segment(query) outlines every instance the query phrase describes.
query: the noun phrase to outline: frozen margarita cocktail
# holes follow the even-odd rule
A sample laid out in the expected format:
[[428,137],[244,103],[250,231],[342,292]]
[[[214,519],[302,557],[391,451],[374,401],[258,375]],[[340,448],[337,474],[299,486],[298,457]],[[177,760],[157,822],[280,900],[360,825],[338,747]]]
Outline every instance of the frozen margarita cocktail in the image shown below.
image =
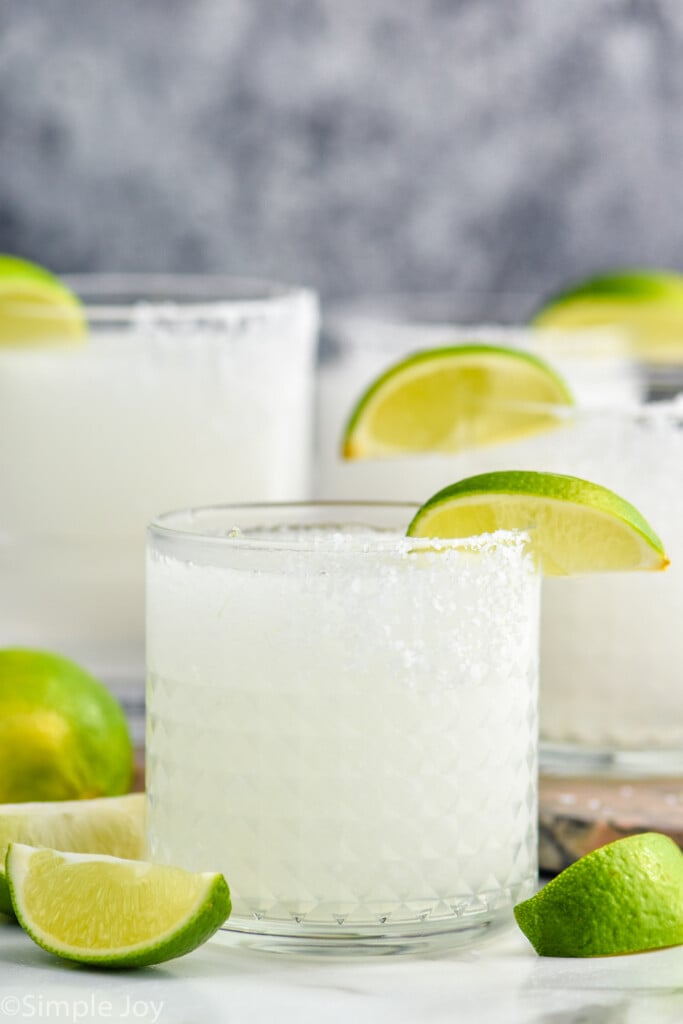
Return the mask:
[[344,504],[213,508],[164,515],[149,532],[147,607],[148,713],[147,746],[148,825],[154,858],[198,870],[209,864],[226,873],[234,902],[228,929],[320,947],[408,946],[440,938],[470,938],[494,923],[510,920],[512,904],[535,887],[537,850],[537,669],[539,573],[527,534],[515,530],[459,541],[408,538],[405,533],[416,507]]
[[6,276],[0,265],[0,646],[49,648],[74,658],[109,683],[120,697],[141,707],[144,675],[144,533],[147,522],[165,508],[217,500],[279,500],[305,498],[309,488],[309,444],[317,318],[316,297],[305,291],[256,283],[196,278],[82,278],[69,283],[82,300],[56,298],[43,278]]
[[429,485],[432,490],[470,474],[509,469],[560,473],[596,480],[629,498],[657,526],[673,563],[665,575],[596,573],[567,580],[550,579],[545,582],[541,634],[541,713],[542,765],[585,769],[682,770],[683,706],[677,682],[683,653],[683,635],[678,627],[683,608],[683,578],[679,562],[683,555],[683,410],[679,401],[605,404],[602,408],[573,402],[568,392],[563,395],[555,370],[518,353],[479,345],[467,356],[460,348],[434,350],[397,364],[364,393],[348,423],[343,449],[348,458],[368,458],[368,468],[381,465],[405,488]]

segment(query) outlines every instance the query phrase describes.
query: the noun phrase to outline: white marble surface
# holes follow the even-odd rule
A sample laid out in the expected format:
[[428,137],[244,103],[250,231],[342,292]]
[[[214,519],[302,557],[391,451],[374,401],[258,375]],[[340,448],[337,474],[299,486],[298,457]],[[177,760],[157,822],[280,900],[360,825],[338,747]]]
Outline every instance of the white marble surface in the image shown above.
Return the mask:
[[397,956],[326,960],[301,959],[232,948],[213,941],[185,958],[136,972],[100,972],[59,961],[40,949],[12,923],[0,925],[0,1021],[55,1020],[92,1024],[106,1020],[203,1024],[289,1024],[374,1024],[412,1022],[423,1024],[619,1024],[656,1024],[683,1021],[683,951],[681,947],[633,956],[586,960],[544,959],[536,956],[516,928],[469,949],[421,957]]

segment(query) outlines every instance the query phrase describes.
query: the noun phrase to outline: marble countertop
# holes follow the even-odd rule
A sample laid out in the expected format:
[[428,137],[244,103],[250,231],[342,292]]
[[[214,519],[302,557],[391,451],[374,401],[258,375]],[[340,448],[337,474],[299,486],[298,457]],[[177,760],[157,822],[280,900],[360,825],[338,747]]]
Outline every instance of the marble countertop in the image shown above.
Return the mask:
[[123,972],[95,971],[60,961],[41,950],[13,923],[0,924],[0,1021],[55,1020],[89,1024],[109,1020],[164,1024],[273,1024],[380,1024],[387,1022],[430,1024],[638,1024],[683,1021],[683,947],[630,956],[588,960],[538,959],[516,928],[492,937],[471,948],[422,957],[394,956],[313,960],[226,946],[222,940],[213,940],[189,956],[153,968]]

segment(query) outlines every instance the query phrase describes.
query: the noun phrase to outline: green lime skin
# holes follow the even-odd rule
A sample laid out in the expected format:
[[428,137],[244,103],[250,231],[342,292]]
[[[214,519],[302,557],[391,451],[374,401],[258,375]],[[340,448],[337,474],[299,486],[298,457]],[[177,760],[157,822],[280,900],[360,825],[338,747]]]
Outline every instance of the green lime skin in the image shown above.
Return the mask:
[[618,840],[586,855],[555,877],[537,894],[513,908],[517,923],[539,955],[557,957],[590,957],[632,953],[683,944],[683,854],[673,839],[658,833],[643,833]]
[[[112,915],[120,915],[136,905],[135,889],[127,885],[125,875],[118,886],[110,871],[94,888],[91,880],[85,891],[72,892],[73,900],[52,883],[52,877],[45,880],[47,886],[57,890],[52,893],[45,891],[45,898],[57,904],[60,938],[49,934],[26,909],[22,896],[22,876],[26,855],[58,852],[33,848],[20,844],[9,844],[5,864],[13,907],[18,921],[26,933],[43,949],[63,959],[110,969],[135,968],[155,965],[190,953],[208,940],[229,917],[232,907],[229,887],[222,873],[209,876],[201,902],[179,920],[176,926],[158,936],[149,920],[154,914],[154,904],[168,898],[177,909],[177,901],[162,881],[153,894],[142,894],[138,907],[138,920],[149,933],[143,940],[139,937],[135,944],[109,949],[100,942],[95,949],[87,943],[90,936],[110,933]],[[75,932],[81,938],[68,940],[69,927],[64,924],[75,917],[77,922]],[[121,868],[137,863],[142,868],[154,866],[146,863],[120,860]],[[83,934],[83,916],[92,922]],[[92,907],[93,888],[98,894]],[[168,869],[156,865],[159,873]]]
[[133,750],[127,723],[121,707],[107,688],[77,664],[58,654],[22,649],[0,649],[0,803],[75,799],[120,795],[129,791],[133,772]]
[[440,490],[419,509],[408,528],[408,535],[419,535],[420,523],[426,513],[459,498],[480,495],[517,495],[556,500],[585,506],[613,516],[627,523],[659,554],[664,555],[664,544],[638,509],[619,495],[601,485],[568,475],[534,471],[503,470],[480,474],[466,478]]
[[602,273],[561,290],[546,299],[536,316],[540,319],[546,311],[557,307],[568,301],[589,300],[617,300],[627,303],[670,302],[683,305],[683,276],[671,271],[665,271],[641,269],[627,269]]

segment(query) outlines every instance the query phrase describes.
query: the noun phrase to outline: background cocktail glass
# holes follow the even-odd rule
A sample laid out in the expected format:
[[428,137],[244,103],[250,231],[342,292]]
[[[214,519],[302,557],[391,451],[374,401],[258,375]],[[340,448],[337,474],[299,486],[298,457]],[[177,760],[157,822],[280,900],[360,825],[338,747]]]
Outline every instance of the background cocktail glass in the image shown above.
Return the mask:
[[[624,335],[596,332],[549,333],[511,327],[454,327],[437,322],[439,305],[429,297],[405,319],[374,315],[341,318],[328,327],[328,361],[323,363],[318,398],[317,494],[333,496],[343,489],[362,500],[380,492],[401,500],[418,500],[465,476],[498,469],[526,469],[566,473],[591,479],[617,491],[637,506],[661,534],[672,563],[665,574],[604,575],[545,581],[541,638],[541,765],[544,770],[658,774],[683,771],[683,704],[679,684],[683,652],[683,569],[683,409],[679,400],[651,401],[653,397],[683,392],[683,374],[675,367],[661,367],[655,380],[652,367],[633,357]],[[349,412],[374,375],[408,351],[471,339],[525,346],[543,357],[571,383],[577,406],[544,410],[557,418],[554,430],[515,442],[448,453],[416,454],[343,463],[339,439]],[[504,305],[500,319],[521,308]]]
[[307,291],[254,282],[192,277],[83,277],[69,282],[85,303],[89,336],[82,346],[58,344],[0,348],[0,646],[47,648],[71,656],[105,680],[128,707],[139,739],[144,688],[144,552],[146,523],[163,508],[222,500],[289,500],[309,495],[310,429],[317,322],[317,299]]
[[537,852],[537,670],[539,573],[528,534],[507,532],[461,541],[415,541],[404,536],[415,506],[342,504],[211,508],[166,514],[149,531],[147,593],[148,728],[147,733],[148,825],[153,858],[195,869],[222,869],[232,889],[234,911],[227,928],[264,939],[320,948],[407,947],[438,939],[454,941],[511,918],[511,905],[534,887]]
[[544,579],[541,633],[541,689],[540,710],[541,766],[545,771],[683,774],[683,697],[680,686],[680,667],[683,662],[683,481],[683,399],[678,400],[599,407],[558,407],[553,428],[528,438],[488,447],[472,448],[456,454],[442,453],[402,456],[360,463],[369,477],[393,478],[393,489],[405,496],[420,488],[427,494],[473,474],[512,469],[564,473],[601,483],[622,495],[639,509],[662,537],[672,565],[663,573],[594,574],[568,579]]

